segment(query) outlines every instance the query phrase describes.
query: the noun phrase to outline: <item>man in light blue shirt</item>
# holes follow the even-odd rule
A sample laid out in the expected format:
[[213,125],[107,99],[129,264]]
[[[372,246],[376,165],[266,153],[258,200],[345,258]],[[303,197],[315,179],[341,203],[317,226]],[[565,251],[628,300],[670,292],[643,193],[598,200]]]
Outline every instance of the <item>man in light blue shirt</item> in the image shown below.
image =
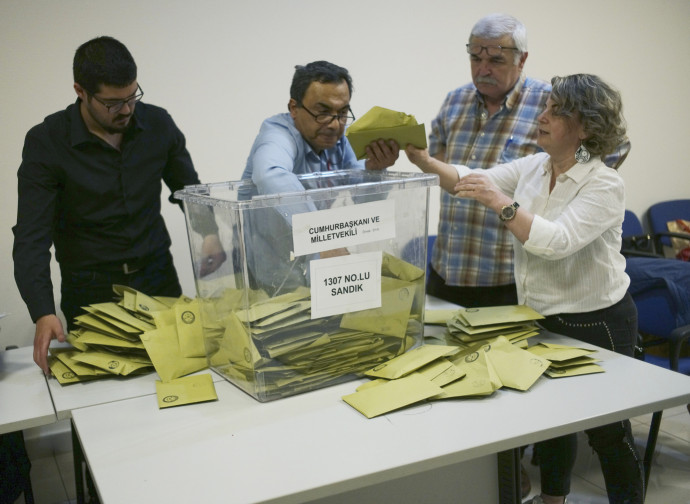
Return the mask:
[[[354,169],[382,170],[394,164],[399,154],[399,147],[395,141],[376,140],[366,147],[367,161],[359,161],[344,134],[346,126],[355,119],[350,107],[352,80],[346,69],[325,61],[316,61],[303,66],[297,65],[290,90],[289,112],[272,116],[263,122],[250,152],[242,179],[250,179],[254,183],[242,197],[292,192],[303,192],[305,188],[296,175],[333,170]],[[252,210],[246,216],[245,236],[251,288],[262,288],[271,295],[277,295],[309,283],[309,260],[347,254],[344,249],[325,251],[315,255],[292,257],[292,215],[315,210],[314,204],[304,202]]]
[[305,190],[294,175],[321,171],[363,168],[377,170],[392,166],[398,158],[399,148],[396,142],[379,140],[367,146],[367,161],[358,161],[344,134],[346,125],[354,120],[350,105],[352,90],[352,79],[346,69],[325,61],[316,61],[303,66],[297,65],[290,91],[289,112],[272,116],[264,121],[252,147],[242,178],[252,180],[261,194],[267,194]]

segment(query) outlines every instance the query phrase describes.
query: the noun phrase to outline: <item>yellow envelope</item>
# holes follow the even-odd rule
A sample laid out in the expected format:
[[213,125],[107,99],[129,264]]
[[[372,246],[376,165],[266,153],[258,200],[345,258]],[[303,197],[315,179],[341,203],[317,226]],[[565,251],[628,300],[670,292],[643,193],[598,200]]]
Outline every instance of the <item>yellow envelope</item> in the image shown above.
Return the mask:
[[111,373],[125,376],[136,372],[140,372],[152,366],[151,362],[146,358],[115,354],[109,352],[99,351],[90,351],[88,352],[80,352],[72,356],[72,359],[102,369]]
[[[100,376],[91,375],[91,376],[78,375],[71,369],[58,359],[54,357],[49,357],[48,362],[52,374],[61,385],[88,381],[99,378]],[[106,375],[110,375],[107,372]]]
[[132,312],[136,312],[150,317],[153,312],[168,309],[169,305],[161,301],[151,297],[130,287],[118,284],[113,284],[113,291],[122,298],[120,303],[123,307]]
[[405,377],[376,386],[369,387],[357,392],[341,397],[344,401],[367,417],[371,418],[403,407],[442,393],[442,389],[418,373],[413,373]]
[[205,357],[206,354],[204,344],[202,326],[197,299],[187,302],[182,302],[174,304],[178,339],[181,355],[184,357]]
[[384,252],[382,258],[382,276],[388,276],[411,282],[418,279],[424,275],[425,271],[422,269],[410,263],[388,253]]
[[440,357],[457,353],[460,349],[456,346],[434,345],[422,345],[375,367],[375,368],[365,372],[365,375],[374,377],[390,379],[397,379],[413,372],[435,360]]
[[465,376],[466,372],[445,358],[441,357],[419,369],[419,373],[437,385],[442,387]]
[[358,159],[362,159],[366,157],[365,147],[377,139],[395,140],[402,150],[409,144],[419,148],[426,148],[427,144],[424,124],[419,125],[414,116],[375,106],[352,124],[346,131],[346,135]]
[[551,361],[562,361],[584,356],[595,352],[595,350],[574,347],[563,345],[541,342],[527,349],[532,353]]
[[217,396],[211,374],[205,373],[198,375],[194,375],[175,379],[168,382],[156,381],[156,390],[159,408],[165,408],[182,405],[208,401],[217,400]]
[[552,361],[550,367],[551,368],[565,368],[574,366],[578,366],[590,364],[600,362],[600,359],[596,359],[587,356],[583,356],[579,357],[562,361]]
[[605,371],[601,366],[592,363],[579,366],[575,366],[563,368],[551,368],[547,369],[546,373],[549,377],[554,378],[570,377],[575,376],[605,372]]
[[88,313],[87,312],[74,318],[76,325],[81,327],[91,329],[109,334],[110,335],[133,341],[137,340],[140,332],[134,333],[129,333],[120,329],[113,325],[106,322],[100,318]]
[[458,313],[459,316],[463,317],[469,326],[479,326],[492,324],[523,322],[532,320],[543,319],[544,317],[528,306],[524,305],[509,305],[507,306],[481,307],[477,308],[467,308],[461,309]]
[[499,337],[492,343],[484,348],[487,355],[497,373],[500,380],[504,386],[523,391],[528,390],[547,369],[550,363],[547,359],[538,356],[514,346],[505,337]]
[[[141,319],[131,314],[116,303],[98,303],[89,305],[93,314],[97,315],[102,314],[120,322],[119,328],[128,332],[140,332],[153,329],[154,325],[150,322]],[[127,327],[133,328],[129,331]]]
[[447,325],[448,321],[452,319],[457,311],[457,309],[426,309],[425,312],[424,324],[441,325]]
[[181,355],[178,342],[176,326],[173,325],[164,327],[141,334],[141,339],[144,344],[155,369],[162,381],[166,382],[179,377],[198,371],[207,367],[207,362],[206,358],[193,357],[186,358]]
[[[92,345],[116,347],[127,349],[135,349],[144,350],[144,345],[139,341],[132,341],[110,336],[106,334],[86,329],[81,329],[75,334],[76,340],[71,344],[88,345]],[[79,348],[83,351],[87,349]]]
[[84,378],[104,376],[111,376],[111,373],[96,367],[74,360],[73,357],[81,352],[67,348],[51,348],[50,353],[52,357],[55,357],[75,375]]
[[341,328],[365,331],[402,338],[405,336],[417,286],[413,283],[408,282],[389,277],[381,277],[381,307],[347,313],[343,316],[340,324]]
[[451,361],[466,375],[462,378],[454,381],[442,388],[442,392],[438,395],[431,399],[444,399],[462,397],[482,396],[491,395],[497,388],[493,382],[490,369],[487,365],[487,360],[486,355],[483,351],[479,350],[464,355],[460,360],[456,357]]

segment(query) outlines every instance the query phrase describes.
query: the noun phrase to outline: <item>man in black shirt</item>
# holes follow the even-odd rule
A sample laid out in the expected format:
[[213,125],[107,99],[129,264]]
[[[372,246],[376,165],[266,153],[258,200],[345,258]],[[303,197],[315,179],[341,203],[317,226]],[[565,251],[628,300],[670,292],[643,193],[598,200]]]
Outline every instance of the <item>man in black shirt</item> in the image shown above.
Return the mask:
[[[137,67],[127,48],[112,37],[99,37],[82,44],[75,53],[73,69],[77,101],[62,111],[51,115],[28,132],[25,140],[22,163],[18,171],[18,211],[13,252],[15,280],[36,326],[33,360],[48,374],[47,353],[51,339],[65,340],[62,324],[56,314],[50,271],[51,244],[61,269],[61,307],[70,328],[84,305],[113,300],[112,284],[128,285],[149,295],[180,296],[181,289],[169,249],[171,241],[161,214],[160,196],[163,182],[174,192],[199,180],[185,145],[185,138],[164,109],[140,102],[143,92],[137,81]],[[204,236],[202,251],[207,257],[205,274],[216,269],[225,258],[213,219],[197,219],[197,231]],[[171,195],[169,201],[179,204]]]

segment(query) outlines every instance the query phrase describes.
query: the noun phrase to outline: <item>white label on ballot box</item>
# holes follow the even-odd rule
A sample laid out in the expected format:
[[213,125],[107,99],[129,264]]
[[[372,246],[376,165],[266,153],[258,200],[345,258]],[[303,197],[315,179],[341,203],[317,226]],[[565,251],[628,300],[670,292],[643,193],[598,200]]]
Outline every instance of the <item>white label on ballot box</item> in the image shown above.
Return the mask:
[[294,256],[299,256],[383,240],[395,238],[395,208],[393,200],[378,201],[292,215]]
[[382,251],[354,254],[311,261],[310,266],[311,294],[311,319],[368,309],[381,307],[381,279]]

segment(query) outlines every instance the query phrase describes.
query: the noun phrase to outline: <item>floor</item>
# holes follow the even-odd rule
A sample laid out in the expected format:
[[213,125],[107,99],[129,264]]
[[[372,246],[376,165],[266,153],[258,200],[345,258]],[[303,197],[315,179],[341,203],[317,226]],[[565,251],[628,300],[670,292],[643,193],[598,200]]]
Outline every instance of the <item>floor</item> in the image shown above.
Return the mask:
[[[690,415],[685,405],[664,411],[647,496],[646,504],[690,504]],[[71,504],[76,502],[69,422],[59,422],[52,427],[25,431],[26,443],[32,463],[31,477],[35,504]],[[568,499],[569,504],[607,504],[607,500],[597,458],[588,446],[584,435],[580,435],[578,457],[572,480],[572,492]],[[638,450],[643,454],[652,415],[645,415],[631,420]],[[538,469],[529,463],[530,455],[529,449],[522,460],[532,482],[531,496],[539,492]],[[16,504],[25,502],[21,497]]]

